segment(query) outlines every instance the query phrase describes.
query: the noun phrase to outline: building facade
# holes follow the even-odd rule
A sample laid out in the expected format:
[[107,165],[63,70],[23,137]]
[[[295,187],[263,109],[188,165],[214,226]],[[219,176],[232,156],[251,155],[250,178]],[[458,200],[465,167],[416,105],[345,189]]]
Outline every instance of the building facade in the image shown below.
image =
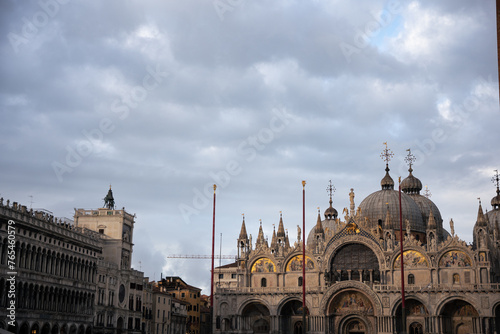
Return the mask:
[[[215,293],[214,333],[301,333],[305,325],[307,333],[411,333],[500,333],[500,261],[499,246],[500,197],[498,174],[494,177],[497,187],[497,195],[491,200],[492,209],[485,214],[480,202],[473,232],[475,242],[468,244],[455,235],[453,221],[450,221],[450,232],[445,231],[438,207],[422,191],[422,182],[413,175],[412,163],[414,159],[410,152],[407,158],[410,166],[408,177],[401,182],[401,192],[394,189],[394,182],[389,173],[389,153],[387,147],[383,154],[386,159],[386,172],[381,182],[381,189],[369,195],[356,208],[353,188],[349,194],[350,207],[343,210],[344,217],[340,218],[332,200],[333,188],[330,183],[330,204],[322,218],[319,209],[316,223],[306,236],[305,260],[303,254],[300,226],[297,229],[297,243],[290,245],[281,214],[277,231],[273,231],[271,245],[265,239],[261,224],[255,246],[247,235],[244,217],[238,239],[238,258],[236,263],[214,270]],[[306,324],[303,323],[302,291],[304,282],[302,272],[303,262],[305,266]],[[404,271],[405,296],[404,323],[402,304],[402,264]],[[402,214],[402,229],[400,229],[400,206]],[[217,285],[217,279],[222,273],[221,282]]]
[[14,202],[0,200],[0,328],[18,334],[80,334],[103,333],[115,334],[128,333],[149,333],[147,324],[151,314],[152,300],[143,310],[142,302],[148,291],[144,286],[147,282],[142,272],[132,269],[130,265],[133,249],[132,237],[135,216],[123,210],[115,210],[111,188],[106,197],[105,208],[90,210],[76,209],[74,220],[57,218],[45,209],[33,210]]
[[133,233],[136,216],[126,212],[125,208],[118,210],[114,208],[114,198],[110,187],[105,200],[105,207],[97,209],[75,209],[74,220],[76,227],[95,232],[100,236],[100,243],[102,250],[97,267],[97,296],[95,300],[95,310],[94,333],[101,334],[141,333],[146,326],[142,324],[143,315],[142,302],[144,291],[144,273],[131,268],[131,262],[133,250]]
[[171,321],[171,325],[170,329],[169,334],[183,334],[187,333],[187,322],[188,317],[187,312],[188,303],[176,298],[172,298]]
[[55,218],[52,214],[46,211],[28,210],[26,206],[7,200],[5,204],[2,197],[0,205],[0,327],[14,333],[27,334],[92,334],[94,311],[94,302],[96,294],[96,277],[101,249],[100,235],[94,232],[74,225],[69,221]]
[[152,334],[166,334],[171,333],[171,321],[172,299],[172,295],[164,291],[158,287],[153,288],[153,296],[154,300],[153,307],[153,313]]
[[187,303],[187,333],[192,334],[200,334],[201,326],[201,307],[204,303],[201,299],[201,289],[190,285],[183,281],[180,277],[174,276],[169,276],[158,282],[158,286],[165,291],[171,293],[173,297],[178,299]]

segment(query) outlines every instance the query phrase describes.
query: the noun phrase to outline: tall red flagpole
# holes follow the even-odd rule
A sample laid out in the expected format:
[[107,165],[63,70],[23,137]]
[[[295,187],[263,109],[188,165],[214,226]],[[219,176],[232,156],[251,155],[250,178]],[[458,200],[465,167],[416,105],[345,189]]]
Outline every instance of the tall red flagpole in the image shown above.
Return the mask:
[[302,227],[303,235],[302,246],[303,250],[302,267],[302,285],[303,301],[303,305],[302,309],[303,317],[302,316],[303,322],[303,333],[305,334],[306,332],[306,279],[305,270],[306,266],[305,243],[305,237],[306,233],[305,226],[305,189],[306,181],[302,181],[303,189],[303,229]]
[[216,184],[214,184],[213,187],[214,191],[213,206],[213,222],[212,243],[212,256],[211,261],[212,259],[211,268],[211,285],[210,302],[210,306],[213,312],[214,307],[213,300],[214,277],[214,258],[215,238],[215,214],[216,194]]
[[402,333],[406,333],[406,317],[405,302],[405,298],[404,271],[403,236],[402,214],[401,195],[401,177],[399,177],[399,212],[400,234],[400,247],[401,269],[401,274],[402,296]]

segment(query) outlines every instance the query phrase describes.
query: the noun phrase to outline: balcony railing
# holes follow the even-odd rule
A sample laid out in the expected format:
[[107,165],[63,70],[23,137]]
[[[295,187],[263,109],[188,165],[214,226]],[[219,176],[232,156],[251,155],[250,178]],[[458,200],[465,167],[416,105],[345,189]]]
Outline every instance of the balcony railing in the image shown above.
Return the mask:
[[[500,292],[500,283],[480,284],[431,284],[419,285],[405,285],[405,291],[410,292],[425,292],[470,291]],[[216,294],[279,294],[302,293],[302,287],[251,287],[227,288],[216,287]],[[367,282],[366,284],[372,287],[377,292],[396,292],[401,291],[401,285],[383,284],[372,284]],[[319,293],[324,292],[330,288],[326,286],[316,286],[312,287],[306,286],[307,293]],[[334,285],[340,283],[340,282],[332,284]],[[343,282],[350,282],[348,281],[340,281]]]

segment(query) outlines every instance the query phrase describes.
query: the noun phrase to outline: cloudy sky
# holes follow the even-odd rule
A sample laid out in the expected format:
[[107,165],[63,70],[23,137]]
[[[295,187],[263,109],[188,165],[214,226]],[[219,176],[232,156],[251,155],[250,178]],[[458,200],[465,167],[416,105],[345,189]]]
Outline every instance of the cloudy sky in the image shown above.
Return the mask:
[[386,142],[395,155],[390,163],[392,179],[409,174],[403,159],[409,147],[417,158],[413,172],[431,192],[447,226],[452,217],[459,237],[470,243],[480,197],[486,210],[496,190],[490,179],[499,167],[499,114],[495,9],[494,0],[391,1],[383,0],[294,0],[256,1],[235,0],[129,1],[5,0],[0,2],[0,109],[0,196],[30,206],[49,210],[59,217],[73,217],[74,208],[100,208],[111,183],[117,206],[137,215],[133,265],[154,280],[162,275],[177,275],[208,293],[210,260],[166,259],[169,254],[211,254],[213,183],[218,183],[216,214],[217,253],[222,232],[222,255],[236,255],[236,242],[244,212],[248,231],[256,239],[260,219],[269,238],[281,212],[292,243],[302,216],[302,180],[306,180],[306,205],[307,229],[314,227],[318,206],[323,212],[328,207],[327,181],[335,185],[334,206],[340,212],[349,205],[349,190],[354,187],[356,204],[380,187],[385,165],[380,156]]

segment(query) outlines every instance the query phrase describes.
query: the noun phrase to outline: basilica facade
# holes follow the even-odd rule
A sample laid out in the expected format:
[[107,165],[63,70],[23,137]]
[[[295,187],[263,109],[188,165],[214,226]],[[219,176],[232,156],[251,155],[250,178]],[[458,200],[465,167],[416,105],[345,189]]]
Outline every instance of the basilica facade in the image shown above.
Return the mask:
[[[269,244],[265,238],[261,224],[255,245],[247,233],[244,217],[238,239],[237,262],[215,269],[215,333],[301,333],[304,325],[308,333],[444,333],[500,333],[500,292],[499,245],[500,195],[498,172],[493,179],[496,184],[496,194],[491,201],[492,210],[485,213],[480,202],[473,230],[474,241],[471,245],[463,241],[455,233],[452,219],[449,232],[443,226],[443,219],[437,206],[422,191],[422,182],[413,175],[412,163],[414,159],[410,153],[407,158],[410,173],[396,188],[389,169],[389,156],[387,147],[383,154],[386,161],[386,172],[381,181],[381,189],[369,195],[356,207],[352,188],[350,194],[350,208],[345,208],[341,218],[334,207],[330,190],[330,205],[323,214],[318,211],[317,222],[305,237],[306,244],[304,261],[300,227],[298,227],[298,241],[291,246],[282,216]],[[302,292],[304,281],[306,308],[302,307]],[[403,317],[402,280],[405,288]],[[302,274],[305,263],[305,281]],[[400,230],[400,207],[402,225]],[[306,315],[303,324],[303,311]]]

